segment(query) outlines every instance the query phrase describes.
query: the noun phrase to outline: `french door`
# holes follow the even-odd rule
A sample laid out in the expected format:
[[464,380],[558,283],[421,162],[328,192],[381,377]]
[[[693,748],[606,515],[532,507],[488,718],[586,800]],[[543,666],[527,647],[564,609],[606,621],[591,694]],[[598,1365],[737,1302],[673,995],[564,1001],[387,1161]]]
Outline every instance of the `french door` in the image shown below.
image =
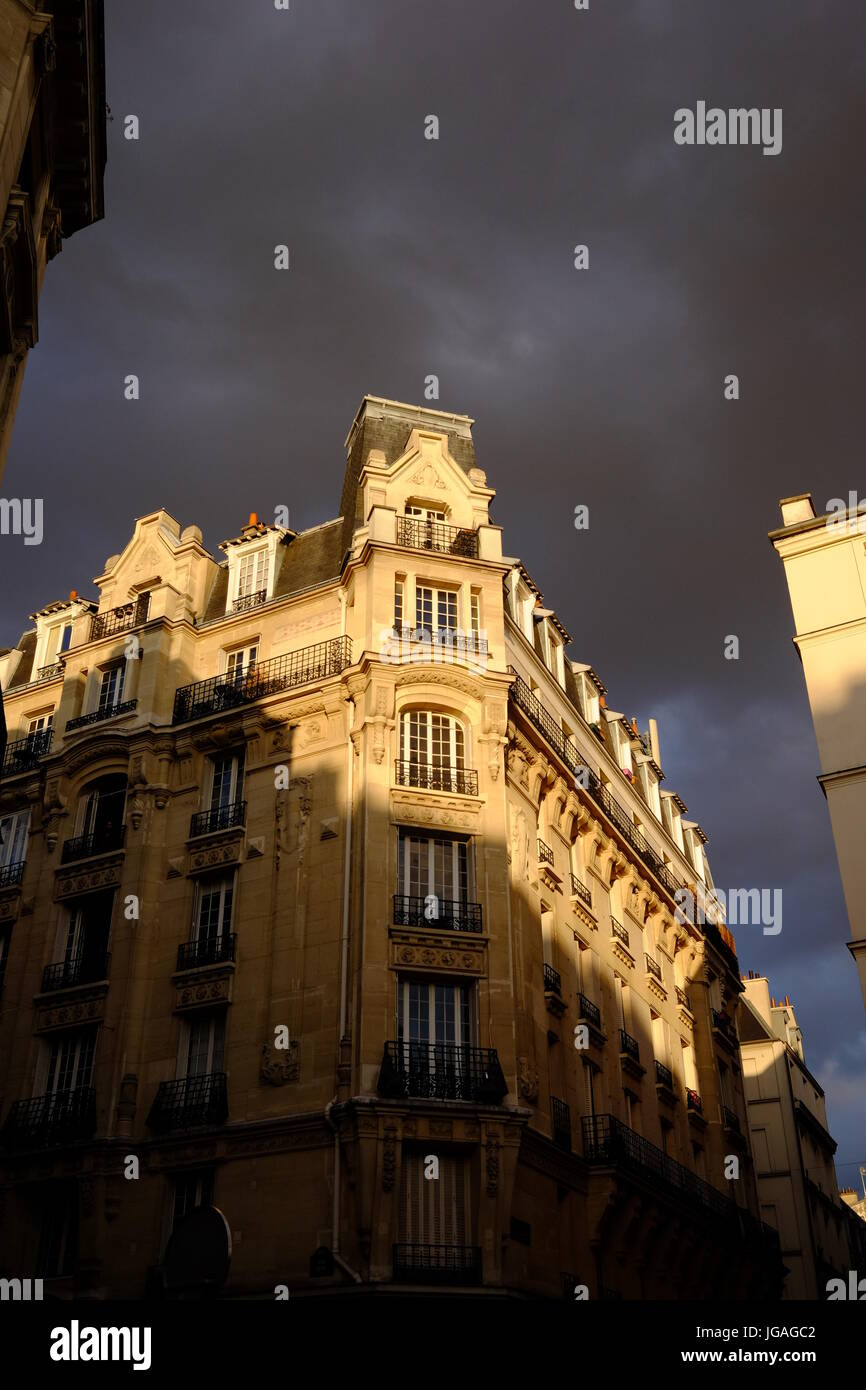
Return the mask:
[[217,879],[203,881],[200,887],[195,927],[196,933],[194,939],[201,945],[214,942],[231,932],[234,879],[233,875]]
[[398,865],[398,892],[411,898],[427,899],[431,897],[465,906],[469,899],[469,853],[467,841],[457,839],[430,837],[411,831],[400,830]]
[[461,774],[465,771],[465,744],[463,727],[451,716],[430,711],[414,710],[403,713],[401,729],[401,759],[407,765],[408,785],[428,786],[435,790],[456,791],[463,790]]
[[69,1091],[90,1086],[91,1082],[96,1039],[96,1030],[53,1040],[50,1046],[46,1093],[53,1096]]
[[123,692],[125,669],[124,663],[103,672],[99,690],[97,709],[100,713],[108,709],[112,709],[121,702]]
[[183,1074],[187,1078],[200,1077],[223,1071],[225,1043],[225,1012],[219,1012],[190,1022],[185,1046],[181,1058]]
[[221,754],[212,759],[212,773],[210,811],[225,809],[243,798],[244,762],[244,755],[241,751]]
[[[424,1152],[404,1147],[402,1156],[401,1187],[400,1238],[405,1245],[428,1247],[465,1247],[469,1242],[467,1238],[467,1215],[468,1169],[464,1159],[445,1155],[438,1156],[438,1178],[430,1181],[425,1175],[426,1159]],[[435,1253],[429,1250],[429,1261],[435,1269],[438,1264]]]
[[416,629],[431,639],[448,640],[447,635],[456,632],[458,625],[458,596],[457,591],[418,585],[416,589]]

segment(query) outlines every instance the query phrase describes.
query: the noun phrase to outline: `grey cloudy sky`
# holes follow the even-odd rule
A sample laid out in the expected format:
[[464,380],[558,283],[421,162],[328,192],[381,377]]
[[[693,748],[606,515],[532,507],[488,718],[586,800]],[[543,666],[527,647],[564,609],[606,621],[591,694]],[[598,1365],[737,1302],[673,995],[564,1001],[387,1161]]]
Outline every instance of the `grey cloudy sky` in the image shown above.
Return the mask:
[[[296,528],[337,514],[347,431],[363,392],[420,402],[427,374],[440,376],[442,407],[472,414],[479,462],[498,491],[494,516],[575,638],[570,655],[597,667],[614,709],[659,719],[664,770],[706,831],[717,884],[784,889],[783,934],[738,929],[741,967],[762,970],[796,1004],[811,1067],[825,1083],[843,1183],[866,1161],[866,1031],[825,802],[815,780],[817,756],[781,566],[766,538],[783,495],[810,489],[820,506],[862,481],[865,10],[858,0],[592,0],[584,13],[567,0],[293,0],[287,14],[267,0],[107,0],[109,151],[105,222],[74,237],[48,271],[3,493],[45,498],[45,544],[0,543],[0,642],[14,644],[34,608],[89,581],[130,536],[133,518],[163,505],[215,545],[257,511],[288,505]],[[783,108],[783,152],[773,159],[756,148],[680,148],[673,143],[674,110],[697,104]],[[291,272],[273,271],[273,245],[291,246]],[[142,400],[123,401],[122,378],[140,375]],[[590,245],[590,270],[574,271],[572,247]],[[723,400],[723,377],[739,374],[741,400]],[[140,116],[141,140],[123,140],[125,114]],[[741,660],[723,660],[723,637],[740,636]],[[571,525],[577,503],[590,506],[589,532]],[[422,138],[428,113],[441,119],[439,142]]]

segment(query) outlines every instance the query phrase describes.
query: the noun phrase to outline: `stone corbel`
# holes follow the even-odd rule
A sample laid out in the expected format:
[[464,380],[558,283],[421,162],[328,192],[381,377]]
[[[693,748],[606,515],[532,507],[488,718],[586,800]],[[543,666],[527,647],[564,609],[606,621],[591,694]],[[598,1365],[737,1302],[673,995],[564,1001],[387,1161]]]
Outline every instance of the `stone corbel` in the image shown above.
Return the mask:
[[579,828],[580,820],[581,803],[575,791],[568,791],[563,811],[561,829],[567,840],[573,840]]
[[530,766],[530,799],[535,803],[540,804],[546,792],[555,780],[555,773],[548,759],[542,754],[536,754]]

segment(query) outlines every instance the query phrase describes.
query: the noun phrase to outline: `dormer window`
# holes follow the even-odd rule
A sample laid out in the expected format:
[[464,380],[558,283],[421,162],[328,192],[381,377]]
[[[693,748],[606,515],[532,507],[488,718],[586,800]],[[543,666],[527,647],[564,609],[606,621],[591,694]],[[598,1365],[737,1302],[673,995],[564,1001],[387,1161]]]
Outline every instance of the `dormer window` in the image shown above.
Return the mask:
[[244,554],[240,557],[237,567],[237,578],[233,606],[235,611],[243,611],[267,600],[269,587],[270,557],[267,549],[263,548]]

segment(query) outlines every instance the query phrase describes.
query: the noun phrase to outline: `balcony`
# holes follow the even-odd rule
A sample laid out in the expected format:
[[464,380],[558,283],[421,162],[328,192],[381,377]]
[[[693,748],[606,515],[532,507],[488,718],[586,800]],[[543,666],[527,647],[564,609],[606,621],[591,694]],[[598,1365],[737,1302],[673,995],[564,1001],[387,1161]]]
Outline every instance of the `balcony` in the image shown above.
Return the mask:
[[631,1060],[638,1063],[640,1062],[640,1050],[638,1041],[626,1032],[624,1029],[620,1029],[620,1052],[622,1056],[627,1057]]
[[399,1283],[450,1285],[480,1285],[482,1274],[482,1260],[481,1249],[477,1247],[456,1245],[412,1244],[395,1243],[392,1248],[394,1282]]
[[712,1008],[711,1013],[712,1027],[717,1039],[723,1043],[728,1050],[732,1051],[736,1049],[738,1042],[736,1029],[732,1019],[725,1013]]
[[686,991],[677,985],[675,991],[678,1004],[691,1012],[691,1007],[690,998]]
[[739,1118],[735,1112],[725,1105],[722,1105],[721,1109],[724,1128],[736,1134],[740,1135],[742,1132]]
[[378,1081],[378,1091],[381,1096],[394,1099],[413,1098],[472,1101],[477,1104],[498,1105],[507,1093],[507,1087],[495,1049],[486,1049],[458,1044],[403,1041],[386,1043]]
[[585,1020],[600,1032],[601,1030],[601,1018],[600,1009],[583,994],[579,992],[577,996],[579,1014],[579,1018]]
[[92,984],[106,980],[108,976],[110,961],[110,953],[104,951],[76,957],[71,960],[50,964],[43,969],[41,993],[50,993],[78,986]]
[[620,922],[611,917],[611,930],[614,937],[625,945],[626,949],[630,949],[630,939],[628,929],[623,926]]
[[431,927],[461,932],[480,933],[482,929],[482,911],[481,904],[438,898],[434,893],[423,897],[395,894],[393,900],[394,925],[406,927]]
[[570,874],[572,896],[577,898],[583,902],[591,911],[592,907],[592,897],[590,891],[574,873]]
[[217,936],[204,938],[181,944],[178,948],[176,970],[181,971],[228,962],[235,962],[236,933],[227,933]]
[[481,665],[486,670],[486,661],[489,654],[487,638],[479,633],[458,628],[412,628],[406,625],[392,629],[388,643],[388,659],[390,663],[407,664],[428,662],[450,664],[457,661]]
[[551,1106],[551,1115],[553,1134],[553,1140],[556,1146],[567,1152],[572,1152],[571,1121],[569,1105],[555,1097],[551,1096],[550,1102]]
[[647,973],[660,982],[662,981],[662,973],[660,965],[648,954],[645,954],[645,960]]
[[24,1149],[65,1145],[91,1138],[96,1130],[96,1093],[93,1087],[81,1087],[19,1101],[12,1106],[2,1131],[2,1141],[7,1148]]
[[552,867],[554,864],[554,855],[552,850],[544,841],[539,838],[537,842],[538,862]]
[[630,1170],[643,1178],[651,1177],[659,1180],[673,1195],[686,1199],[726,1221],[736,1214],[736,1206],[721,1193],[611,1115],[583,1117],[583,1151],[586,1162]]
[[686,1095],[687,1099],[687,1107],[689,1111],[693,1111],[698,1114],[702,1114],[702,1101],[700,1095],[694,1089],[687,1089]]
[[403,516],[396,519],[396,540],[398,545],[409,548],[432,551],[468,558],[478,558],[479,550],[477,531],[457,527],[441,522],[428,521],[421,518]]
[[545,962],[543,966],[544,986],[545,992],[551,992],[560,997],[562,992],[561,983],[561,973]]
[[68,720],[65,727],[67,732],[72,732],[78,729],[94,725],[121,715],[129,713],[135,710],[137,706],[137,699],[133,699],[122,702],[103,706],[92,712]]
[[234,601],[232,605],[232,613],[241,613],[249,611],[265,603],[267,598],[267,589],[262,589],[252,593],[238,597]]
[[181,723],[248,704],[267,696],[309,683],[320,681],[339,673],[351,664],[351,638],[341,636],[249,667],[237,673],[227,673],[181,687],[175,693],[173,724]]
[[398,759],[395,763],[395,782],[401,786],[441,792],[478,796],[478,775],[476,771],[448,766],[429,766]]
[[655,1060],[656,1085],[663,1090],[668,1092],[671,1096],[675,1096],[675,1087],[673,1074],[670,1069],[659,1061]]
[[8,743],[2,766],[2,776],[10,776],[37,768],[40,759],[50,751],[53,729],[47,728]]
[[244,799],[205,811],[193,814],[190,823],[189,837],[192,838],[230,829],[245,826],[247,803]]
[[149,1128],[160,1133],[199,1127],[210,1127],[224,1125],[228,1118],[226,1074],[221,1071],[161,1083],[146,1121]]
[[126,828],[125,823],[118,826],[107,826],[89,833],[70,838],[64,842],[61,854],[61,863],[64,864],[107,853],[117,851],[123,848]]
[[91,619],[90,640],[94,641],[128,631],[140,626],[146,622],[149,614],[150,594],[142,594],[134,601],[97,615]]
[[0,890],[20,886],[26,865],[26,861],[18,861],[0,868]]
[[36,678],[30,682],[31,685],[44,683],[59,678],[64,674],[65,666],[63,662],[58,662],[39,668]]

